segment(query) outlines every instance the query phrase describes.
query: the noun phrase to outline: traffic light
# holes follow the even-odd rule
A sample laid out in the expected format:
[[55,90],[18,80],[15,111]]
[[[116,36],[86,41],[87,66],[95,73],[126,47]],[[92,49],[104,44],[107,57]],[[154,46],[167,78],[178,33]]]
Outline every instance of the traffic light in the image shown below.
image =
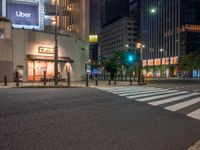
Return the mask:
[[128,57],[128,62],[131,63],[132,63],[134,59],[133,55],[129,54]]

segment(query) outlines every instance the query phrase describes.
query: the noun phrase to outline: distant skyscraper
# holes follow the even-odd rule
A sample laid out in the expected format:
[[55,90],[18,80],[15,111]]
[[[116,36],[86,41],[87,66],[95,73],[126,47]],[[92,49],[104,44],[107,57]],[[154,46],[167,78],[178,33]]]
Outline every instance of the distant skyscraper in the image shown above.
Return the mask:
[[104,26],[116,20],[126,16],[129,16],[129,0],[101,0],[101,26]]
[[[141,16],[141,42],[145,45],[145,49],[143,49],[143,59],[145,59],[143,62],[145,66],[160,66],[165,65],[169,66],[177,63],[178,57],[179,57],[190,52],[196,51],[200,51],[200,0],[147,0],[141,0],[140,8]],[[151,8],[155,8],[156,12],[151,14],[150,10]]]
[[119,51],[133,50],[135,47],[136,43],[138,40],[138,33],[139,29],[138,26],[138,22],[139,18],[136,17],[138,12],[137,9],[138,3],[137,5],[137,0],[101,0],[101,24],[102,26],[100,36],[100,45],[101,55],[107,58],[113,57],[116,52]]

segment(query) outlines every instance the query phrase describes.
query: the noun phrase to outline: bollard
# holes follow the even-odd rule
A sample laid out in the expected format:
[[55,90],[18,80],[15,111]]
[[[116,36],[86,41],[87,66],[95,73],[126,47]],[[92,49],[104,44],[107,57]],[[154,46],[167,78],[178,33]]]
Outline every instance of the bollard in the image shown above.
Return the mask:
[[68,76],[67,80],[67,84],[70,88],[71,85],[70,84],[70,72],[68,72],[67,75]]
[[46,71],[44,71],[44,86],[46,86],[46,79],[47,81],[46,76]]
[[20,72],[16,71],[16,87],[19,87],[19,73]]
[[89,86],[88,79],[89,81],[88,77],[89,77],[87,73],[86,76],[86,86],[87,88]]
[[109,75],[108,79],[109,77],[109,81],[108,85],[111,85],[111,79]]
[[114,85],[118,84],[116,82],[116,76],[114,80]]
[[96,78],[96,82],[95,85],[98,86],[98,78]]
[[7,86],[7,76],[4,76],[4,86]]

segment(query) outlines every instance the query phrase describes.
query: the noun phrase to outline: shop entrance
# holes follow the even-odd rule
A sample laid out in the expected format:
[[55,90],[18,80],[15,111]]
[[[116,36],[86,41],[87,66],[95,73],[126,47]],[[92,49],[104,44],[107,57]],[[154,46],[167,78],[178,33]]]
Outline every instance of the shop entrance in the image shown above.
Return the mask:
[[54,64],[53,62],[37,61],[29,61],[28,64],[28,80],[31,81],[39,81],[43,79],[44,77],[44,71],[46,71],[46,77],[50,79],[53,79],[54,75]]
[[[44,77],[44,73],[46,70],[46,75],[47,79],[51,79],[50,80],[54,78],[54,57],[50,56],[43,56],[33,55],[29,55],[27,56],[28,62],[28,81],[42,81]],[[58,77],[61,79],[66,77],[68,75],[64,73],[66,70],[70,70],[67,67],[71,66],[70,63],[73,63],[73,60],[68,57],[59,57],[58,60]],[[65,70],[65,68],[64,66],[67,66]]]

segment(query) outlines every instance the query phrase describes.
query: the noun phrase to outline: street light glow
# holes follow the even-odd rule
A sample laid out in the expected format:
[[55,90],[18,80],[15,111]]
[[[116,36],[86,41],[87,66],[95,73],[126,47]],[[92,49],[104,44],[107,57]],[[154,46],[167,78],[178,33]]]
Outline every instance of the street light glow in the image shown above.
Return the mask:
[[146,48],[144,47],[146,46],[141,43],[137,43],[136,46],[136,48]]
[[155,13],[156,11],[155,7],[154,9],[153,7],[150,11],[151,13]]

